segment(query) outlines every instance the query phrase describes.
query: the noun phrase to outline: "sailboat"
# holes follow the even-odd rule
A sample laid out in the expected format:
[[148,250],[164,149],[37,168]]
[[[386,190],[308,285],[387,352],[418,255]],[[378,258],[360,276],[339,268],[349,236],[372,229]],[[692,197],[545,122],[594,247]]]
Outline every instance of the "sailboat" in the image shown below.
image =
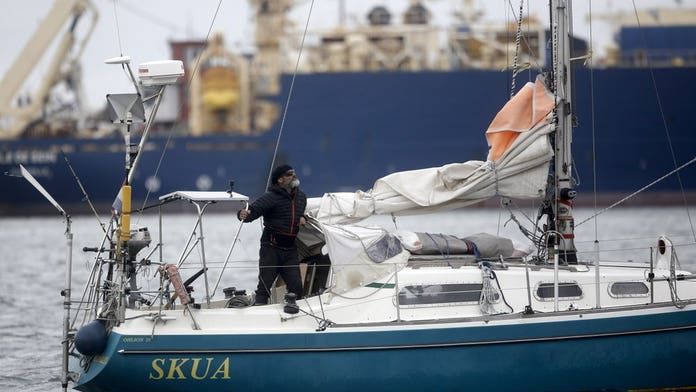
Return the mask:
[[[376,181],[372,190],[329,194],[308,201],[307,222],[298,237],[300,253],[306,268],[303,299],[286,296],[280,282],[274,289],[274,300],[263,306],[251,306],[253,299],[242,290],[226,288],[224,300],[213,296],[226,266],[215,272],[205,253],[204,217],[210,206],[224,204],[229,212],[246,208],[250,198],[234,190],[201,192],[181,190],[162,196],[156,205],[161,215],[172,202],[195,205],[197,219],[177,261],[162,258],[162,231],[167,230],[160,216],[157,237],[144,227],[131,227],[128,176],[120,193],[114,218],[97,247],[92,272],[79,300],[71,299],[70,262],[66,277],[62,383],[82,391],[134,391],[365,390],[530,390],[562,391],[623,390],[696,387],[696,276],[680,268],[676,248],[668,237],[656,237],[647,263],[607,262],[580,258],[574,244],[573,191],[571,144],[571,80],[569,48],[568,0],[553,0],[552,9],[555,64],[553,72],[522,87],[494,118],[486,134],[490,149],[485,161],[473,161],[392,174]],[[482,232],[463,237],[440,233],[399,230],[362,223],[372,215],[422,215],[461,208],[490,198],[542,201],[538,220],[547,220],[524,231],[534,247],[522,246],[511,240]],[[142,117],[137,94],[115,103],[115,118],[125,126]],[[142,274],[157,269],[158,289],[142,290]],[[138,151],[128,151],[126,173],[134,171]],[[164,86],[170,81],[140,74],[151,84]],[[112,61],[127,66],[127,58]]]

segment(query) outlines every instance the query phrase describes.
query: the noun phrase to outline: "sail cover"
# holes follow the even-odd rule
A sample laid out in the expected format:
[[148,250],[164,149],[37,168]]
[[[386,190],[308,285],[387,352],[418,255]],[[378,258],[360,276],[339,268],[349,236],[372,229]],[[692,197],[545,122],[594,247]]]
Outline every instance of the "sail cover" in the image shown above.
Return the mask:
[[549,163],[554,154],[547,136],[553,129],[552,114],[554,103],[553,96],[546,88],[542,78],[538,76],[535,83],[527,83],[498,113],[485,133],[490,150],[486,161],[473,160],[461,163],[454,163],[439,167],[399,172],[378,179],[370,191],[328,193],[321,197],[308,199],[307,213],[324,223],[353,223],[377,214],[412,215],[458,208],[480,202],[496,196],[518,199],[542,199],[545,195]]
[[341,294],[353,288],[365,285],[390,274],[394,274],[406,265],[410,253],[404,249],[398,239],[391,233],[386,232],[383,228],[373,227],[364,227],[352,225],[336,225],[322,224],[321,228],[326,240],[326,247],[331,260],[333,274],[329,285],[331,293]]

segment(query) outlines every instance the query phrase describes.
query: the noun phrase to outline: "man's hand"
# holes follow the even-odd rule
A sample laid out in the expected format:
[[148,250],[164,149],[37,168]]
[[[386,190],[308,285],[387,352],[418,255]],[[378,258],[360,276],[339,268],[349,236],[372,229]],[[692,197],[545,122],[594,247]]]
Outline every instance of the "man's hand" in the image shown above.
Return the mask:
[[306,224],[306,220],[303,215],[299,219],[299,224],[300,226],[304,226]]
[[241,221],[243,221],[249,216],[250,212],[250,211],[246,209],[244,210],[240,210],[238,216]]

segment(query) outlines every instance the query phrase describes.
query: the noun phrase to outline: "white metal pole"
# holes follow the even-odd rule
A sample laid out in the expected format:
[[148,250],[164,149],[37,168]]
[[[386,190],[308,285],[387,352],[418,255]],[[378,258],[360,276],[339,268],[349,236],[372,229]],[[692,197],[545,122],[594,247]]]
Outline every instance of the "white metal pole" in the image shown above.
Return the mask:
[[138,146],[138,150],[132,165],[131,169],[128,174],[128,181],[129,185],[132,182],[135,171],[142,155],[143,150],[146,142],[148,138],[150,129],[160,105],[166,86],[162,86],[162,87],[158,93],[152,110],[149,117],[142,135]]
[[67,391],[68,375],[69,342],[70,324],[71,290],[72,249],[73,243],[73,235],[71,231],[71,220],[70,216],[66,215],[66,230],[67,256],[67,260],[65,282],[65,287],[62,293],[64,297],[63,305],[64,309],[63,331],[62,350],[63,358],[62,363],[61,384],[62,382],[63,391]]
[[206,295],[206,303],[209,308],[210,306],[210,301],[211,297],[210,293],[209,286],[207,271],[206,259],[204,243],[203,222],[203,214],[209,203],[204,204],[202,208],[198,203],[194,203],[198,211],[199,217],[199,240],[201,252],[201,256],[203,267],[203,271],[205,287]]
[[599,248],[599,244],[598,240],[594,241],[595,265],[595,286],[596,304],[596,308],[601,308],[600,293],[600,271]]
[[559,308],[558,300],[559,302],[559,272],[558,268],[559,262],[559,255],[560,251],[559,246],[557,241],[554,245],[554,311],[558,312]]
[[[244,225],[244,221],[241,221],[238,228],[226,257],[224,264],[217,281],[210,297],[214,297],[215,294],[225,270],[231,256],[231,254],[237,242],[243,225]],[[245,208],[247,210],[249,205],[247,201]]]

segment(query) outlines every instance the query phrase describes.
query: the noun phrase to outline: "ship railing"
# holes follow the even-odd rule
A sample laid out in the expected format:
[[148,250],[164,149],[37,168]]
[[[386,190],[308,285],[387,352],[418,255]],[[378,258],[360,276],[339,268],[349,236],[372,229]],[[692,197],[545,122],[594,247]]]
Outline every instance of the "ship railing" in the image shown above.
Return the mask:
[[[203,279],[198,279],[190,285],[196,294],[205,293],[202,302],[195,306],[219,307],[221,302],[228,300],[227,296],[223,299],[222,294],[241,295],[242,288],[247,291],[243,294],[249,296],[257,281],[258,259],[229,260],[232,250],[237,242],[238,230],[225,257],[210,258],[206,253],[202,216],[209,205],[216,204],[208,201],[201,204],[192,203],[196,209],[193,227],[178,257],[172,257],[168,262],[163,256],[164,241],[162,235],[166,228],[163,223],[161,209],[159,213],[159,240],[140,261],[134,265],[139,275],[139,288],[118,287],[107,282],[101,267],[109,264],[105,257],[98,256],[83,298],[79,302],[75,319],[79,313],[88,321],[97,317],[104,308],[113,305],[102,299],[112,292],[129,293],[128,307],[155,306],[165,304],[164,299],[171,298],[170,288],[163,286],[162,276],[157,274],[158,267],[169,262],[177,265],[181,270],[182,278],[186,279],[199,272]],[[400,278],[403,265],[396,265],[388,278],[363,283],[362,288],[378,290],[390,288],[398,320],[402,309],[420,306],[456,306],[473,303],[482,290],[479,286],[451,286],[439,293],[419,292]],[[692,289],[683,290],[682,286],[694,284],[694,276],[682,274],[676,258],[670,263],[671,276],[658,276],[653,272],[657,267],[657,250],[652,242],[641,240],[641,244],[627,247],[632,250],[647,249],[645,261],[621,264],[645,271],[643,279],[649,286],[649,298],[643,298],[644,302],[654,303],[655,285],[669,284],[674,295],[673,302],[677,305],[682,301],[696,298]],[[323,265],[308,265],[305,274],[305,293],[312,297],[318,293],[331,293],[331,284],[311,278]],[[525,293],[535,293],[536,302],[540,301],[538,284],[501,287],[502,297],[517,296],[523,299]],[[553,268],[553,263],[526,264],[520,259],[505,259],[500,268]],[[588,251],[590,261],[581,261],[577,266],[559,265],[558,268],[566,274],[570,272],[586,272],[594,263],[592,259],[594,251]],[[596,283],[582,281],[583,291],[588,294],[596,286],[606,291],[613,282],[607,277]],[[442,259],[441,267],[458,268],[466,266],[478,266],[477,261],[468,259],[458,263]],[[568,298],[560,298],[556,286],[563,288],[564,279],[556,277],[554,281],[554,295],[550,300],[556,302],[562,299],[566,307]],[[602,260],[607,260],[608,253],[628,251],[626,246],[615,245],[612,249],[602,249]],[[525,304],[519,301],[512,301],[514,312],[520,311]],[[623,301],[616,301],[602,292],[602,298],[607,298],[606,306]],[[282,291],[276,291],[275,302],[282,302]],[[437,266],[437,260],[429,260],[425,267]],[[675,244],[674,248],[687,249],[688,244]],[[246,200],[234,200],[238,206],[245,206]],[[158,261],[150,260],[158,250],[160,255]],[[108,242],[106,235],[101,247],[103,252]],[[449,302],[439,303],[436,298],[448,298]],[[356,268],[370,268],[363,265],[350,265]],[[561,305],[556,305],[553,310],[563,310]],[[224,194],[225,200],[230,199],[229,193]],[[545,297],[542,302],[549,303],[549,298]],[[602,265],[616,264],[602,261]],[[413,261],[423,261],[414,256]],[[199,255],[199,260],[195,260],[195,255]]]
[[[485,278],[478,281],[474,279],[453,283],[446,279],[440,282],[414,282],[403,277],[403,265],[393,265],[387,275],[373,282],[366,282],[350,290],[350,294],[334,292],[331,282],[317,282],[312,279],[313,271],[311,267],[302,265],[305,297],[325,296],[322,303],[329,304],[331,296],[348,298],[359,297],[360,301],[383,300],[386,296],[393,299],[389,301],[394,307],[397,321],[402,320],[401,313],[404,309],[414,309],[426,307],[461,306],[479,305],[485,288]],[[564,274],[554,279],[544,279],[542,284],[536,277],[529,286],[521,279],[518,284],[501,284],[494,278],[491,283],[500,290],[493,294],[491,303],[500,307],[499,313],[517,313],[524,311],[526,291],[531,290],[534,308],[541,308],[545,311],[563,311],[573,308],[595,308],[582,299],[595,293],[595,283],[591,276],[586,275],[581,279],[572,279],[574,272],[588,272],[587,268],[561,266]],[[645,272],[642,279],[635,281],[644,285],[646,291],[638,293],[614,293],[612,286],[629,282],[612,276],[604,276],[599,283],[605,308],[630,304],[656,304],[653,294],[657,285],[671,284],[678,295],[674,301],[696,300],[693,290],[695,275],[671,276],[661,275],[650,278],[649,267],[642,263],[634,267]],[[228,277],[222,280],[222,290],[196,307],[225,307],[231,298],[244,299],[248,305],[253,304],[253,291],[257,286],[258,260],[235,260],[228,264],[225,259],[207,259],[206,264],[211,279],[226,273]],[[155,298],[149,306],[166,305],[165,299],[171,297],[172,292],[162,293],[172,289],[161,284],[161,278],[154,273],[140,282],[144,289],[137,293]],[[184,279],[200,271],[202,263],[182,264],[181,273]],[[271,303],[282,303],[286,288],[281,283],[271,290]],[[192,284],[194,293],[204,292],[205,284],[199,280]],[[525,269],[524,263],[506,263],[508,269]],[[351,264],[350,267],[370,269],[363,264]],[[552,266],[540,266],[532,265],[533,269],[552,268]],[[578,287],[582,290],[577,296],[571,293]],[[553,283],[557,283],[559,289],[554,289]],[[311,286],[319,284],[315,291]],[[283,268],[281,265],[269,268]],[[443,262],[443,267],[448,268]]]

